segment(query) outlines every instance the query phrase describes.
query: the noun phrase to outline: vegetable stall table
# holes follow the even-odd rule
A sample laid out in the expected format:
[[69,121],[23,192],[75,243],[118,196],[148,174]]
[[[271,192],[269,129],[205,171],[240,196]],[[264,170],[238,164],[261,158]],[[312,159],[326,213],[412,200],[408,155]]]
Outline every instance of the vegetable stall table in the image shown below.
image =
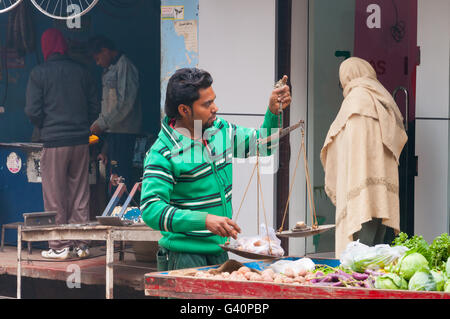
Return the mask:
[[[197,299],[311,299],[450,299],[450,293],[397,290],[389,290],[347,287],[326,287],[309,284],[297,285],[250,281],[221,280],[209,278],[200,278],[191,276],[171,275],[167,271],[150,273],[145,275],[145,294],[149,296],[172,297],[176,298]],[[260,260],[244,263],[245,266],[262,271],[270,266],[273,260]],[[314,263],[335,267],[340,265],[339,260],[333,259],[320,259],[312,258]],[[216,266],[193,268],[192,271],[202,271],[217,268],[221,265]],[[284,257],[280,259],[298,259],[298,257]]]
[[[114,241],[144,241],[157,242],[161,237],[161,233],[152,229],[145,225],[139,224],[127,226],[112,226],[100,225],[96,223],[80,225],[69,224],[71,225],[45,226],[18,226],[17,257],[18,266],[17,271],[17,298],[21,299],[21,286],[22,240],[31,242],[36,241],[61,240],[71,240],[106,241],[106,299],[113,299],[113,277],[114,255]],[[123,260],[123,255],[122,251],[118,259]]]

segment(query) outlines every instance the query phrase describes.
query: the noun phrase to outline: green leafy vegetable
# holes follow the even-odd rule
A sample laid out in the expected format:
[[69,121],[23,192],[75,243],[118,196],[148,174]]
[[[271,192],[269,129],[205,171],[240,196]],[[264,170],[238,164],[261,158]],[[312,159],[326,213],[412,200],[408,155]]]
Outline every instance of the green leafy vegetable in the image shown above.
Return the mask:
[[319,271],[326,275],[330,273],[334,273],[336,270],[342,268],[340,267],[335,268],[324,264],[317,264],[314,270],[312,271],[315,273],[319,272]]
[[431,258],[429,250],[429,246],[427,242],[424,240],[422,236],[419,236],[415,235],[409,239],[407,234],[402,232],[393,240],[392,245],[395,246],[404,246],[419,253],[424,256],[427,260],[429,263],[431,259]]
[[433,270],[430,271],[430,272],[436,284],[436,290],[439,291],[443,291],[446,280],[446,279],[442,272]]
[[444,286],[444,292],[450,292],[450,279],[448,280],[447,280]]
[[407,253],[401,258],[397,265],[395,272],[405,279],[408,280],[419,270],[423,268],[428,269],[428,262],[424,256],[419,253],[415,252]]
[[408,289],[412,291],[436,291],[437,289],[436,283],[433,276],[430,272],[420,270],[422,271],[417,271],[411,278],[408,285]]
[[430,268],[438,270],[446,270],[446,262],[450,255],[450,236],[446,233],[441,234],[440,236],[436,237],[430,245],[424,240],[422,236],[415,235],[409,238],[406,233],[401,232],[394,240],[392,243],[393,246],[404,246],[408,248],[412,251],[417,252],[424,256],[427,260]]
[[408,235],[406,233],[402,232],[400,232],[397,237],[395,237],[394,241],[392,243],[393,246],[397,246],[401,245],[406,246],[408,242]]
[[450,256],[447,260],[446,265],[446,273],[448,278],[450,278]]
[[376,277],[375,282],[375,288],[380,289],[401,289],[405,290],[408,289],[408,284],[405,279],[402,278],[396,274],[392,273],[388,273],[388,274],[382,276]]
[[450,236],[446,233],[444,233],[434,239],[432,243],[429,247],[430,257],[429,261],[431,269],[445,270],[446,266],[445,264],[450,255]]

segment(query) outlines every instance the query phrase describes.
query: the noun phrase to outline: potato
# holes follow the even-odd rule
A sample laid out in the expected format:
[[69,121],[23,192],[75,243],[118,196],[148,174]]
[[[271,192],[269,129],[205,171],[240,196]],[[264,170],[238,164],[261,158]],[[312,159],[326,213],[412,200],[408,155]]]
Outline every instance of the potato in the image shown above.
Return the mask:
[[282,278],[278,277],[277,277],[272,281],[275,283],[283,283],[284,282]]
[[252,274],[253,274],[250,270],[248,273],[247,271],[244,275],[244,277],[248,280],[250,280]]
[[244,266],[243,266],[238,269],[238,273],[243,274],[241,275],[245,275],[247,272],[251,272],[251,271],[248,267]]
[[315,274],[311,272],[308,272],[305,277],[306,281],[309,281],[315,278]]
[[291,278],[294,278],[296,275],[293,269],[289,267],[286,267],[285,272],[284,270],[284,275]]
[[306,279],[302,276],[298,276],[294,278],[294,282],[301,283],[305,283],[306,281]]
[[273,279],[275,275],[274,271],[272,269],[268,268],[268,269],[263,270],[261,274],[263,275],[267,275],[271,277]]
[[296,223],[294,227],[296,229],[303,229],[307,227],[304,221],[300,221]]
[[280,274],[275,274],[273,281],[275,283],[283,283],[284,281],[284,277],[286,277]]
[[274,278],[268,274],[266,274],[268,273],[264,274],[261,276],[261,280],[267,282],[273,282],[274,280]]
[[307,273],[308,272],[304,269],[302,269],[298,272],[298,276],[300,276],[305,277]]
[[251,272],[251,274],[249,280],[254,281],[260,281],[262,280],[262,276],[257,273]]
[[257,241],[255,241],[253,245],[254,246],[258,247],[264,245],[265,243],[263,241],[259,240]]

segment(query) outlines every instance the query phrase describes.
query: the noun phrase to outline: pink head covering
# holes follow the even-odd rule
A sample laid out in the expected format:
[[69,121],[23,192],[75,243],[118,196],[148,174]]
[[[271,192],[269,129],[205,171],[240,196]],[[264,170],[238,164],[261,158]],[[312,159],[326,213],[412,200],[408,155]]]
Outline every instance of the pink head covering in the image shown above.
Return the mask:
[[41,46],[45,61],[49,56],[55,53],[65,54],[67,51],[67,43],[62,34],[58,29],[51,28],[45,31],[42,36],[41,41]]

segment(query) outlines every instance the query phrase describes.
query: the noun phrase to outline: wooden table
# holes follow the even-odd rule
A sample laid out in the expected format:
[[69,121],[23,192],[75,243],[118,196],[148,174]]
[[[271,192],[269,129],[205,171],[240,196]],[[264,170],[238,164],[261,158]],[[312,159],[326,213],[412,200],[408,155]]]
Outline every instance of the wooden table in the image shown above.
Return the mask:
[[[158,241],[161,237],[161,233],[152,229],[145,225],[119,226],[108,226],[96,224],[87,224],[85,225],[70,225],[48,226],[38,226],[32,227],[18,226],[17,256],[17,298],[21,299],[21,274],[22,252],[22,240],[31,242],[36,241],[63,240],[83,240],[106,241],[106,299],[113,299],[113,287],[114,241]],[[121,250],[120,261],[124,258]]]
[[[367,289],[368,288],[323,287],[311,285],[275,284],[276,283],[242,281],[220,280],[208,278],[199,278],[186,276],[170,275],[166,272],[157,272],[145,274],[145,294],[149,296],[155,296],[194,299],[286,299],[450,299],[450,293],[438,292],[430,292],[399,290]],[[243,264],[247,266],[260,270],[267,268],[273,261],[254,261]],[[339,264],[339,260],[312,259],[317,264],[326,264],[333,267]],[[205,270],[219,267],[217,266],[194,268],[196,270]]]

